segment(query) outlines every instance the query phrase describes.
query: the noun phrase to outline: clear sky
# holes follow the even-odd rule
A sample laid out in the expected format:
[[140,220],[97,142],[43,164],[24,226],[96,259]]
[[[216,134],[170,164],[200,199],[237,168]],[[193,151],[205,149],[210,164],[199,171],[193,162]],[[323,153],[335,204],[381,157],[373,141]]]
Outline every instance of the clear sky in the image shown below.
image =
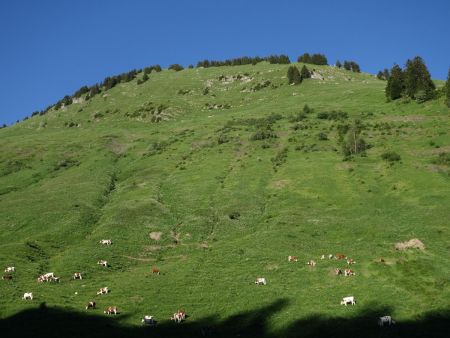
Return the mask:
[[188,65],[203,59],[223,59],[242,56],[263,56],[271,54],[288,54],[293,61],[304,52],[325,54],[331,64],[337,59],[354,60],[359,63],[363,71],[373,73],[397,63],[404,66],[406,59],[419,55],[423,57],[434,79],[445,79],[450,65],[450,0],[356,0],[322,1],[282,0],[273,1],[201,0],[147,0],[0,0],[0,122],[9,124],[30,114],[36,110],[41,110],[82,86],[97,83],[107,76],[157,63],[164,67],[172,63]]

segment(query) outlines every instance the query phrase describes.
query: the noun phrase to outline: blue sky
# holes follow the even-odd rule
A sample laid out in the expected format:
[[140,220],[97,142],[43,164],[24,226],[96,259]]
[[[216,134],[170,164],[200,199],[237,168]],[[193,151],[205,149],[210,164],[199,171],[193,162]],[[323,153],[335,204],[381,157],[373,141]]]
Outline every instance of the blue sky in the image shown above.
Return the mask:
[[406,59],[419,55],[425,59],[433,78],[445,79],[450,65],[450,0],[407,1],[401,0],[298,1],[276,0],[238,1],[126,0],[0,0],[0,122],[9,124],[51,104],[82,86],[97,83],[107,76],[154,64],[160,64],[164,67],[172,63],[193,64],[202,59],[223,59],[249,55],[288,54],[292,60],[304,52],[318,52],[326,54],[329,61],[348,59],[357,61],[365,72],[375,73],[379,70],[397,63],[403,65]]

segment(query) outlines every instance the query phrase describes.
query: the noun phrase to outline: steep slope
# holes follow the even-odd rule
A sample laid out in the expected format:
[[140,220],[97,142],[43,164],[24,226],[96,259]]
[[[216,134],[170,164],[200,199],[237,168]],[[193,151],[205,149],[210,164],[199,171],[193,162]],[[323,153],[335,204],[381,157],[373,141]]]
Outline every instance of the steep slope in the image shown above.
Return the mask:
[[[17,268],[13,281],[0,282],[2,319],[26,309],[36,308],[40,302],[81,313],[87,301],[95,299],[101,308],[116,304],[123,314],[116,319],[122,325],[137,325],[144,314],[152,314],[163,322],[179,308],[185,308],[191,323],[212,316],[221,321],[241,313],[256,311],[280,300],[287,300],[267,318],[267,331],[276,333],[290,327],[294,321],[318,314],[327,318],[351,318],[361,316],[369,309],[387,309],[400,322],[412,321],[431,312],[449,310],[449,210],[450,200],[449,167],[432,163],[441,152],[450,152],[449,112],[442,102],[412,103],[385,103],[383,82],[368,74],[357,74],[325,66],[314,66],[318,79],[308,79],[298,86],[286,85],[286,65],[272,65],[263,62],[254,66],[223,67],[152,73],[148,82],[138,85],[136,80],[115,87],[92,98],[0,130],[0,263]],[[362,136],[371,146],[364,155],[344,161],[339,140],[340,125],[351,124],[356,118],[363,122]],[[344,261],[320,259],[321,255],[341,252],[356,260],[356,277],[334,276],[334,269],[347,267]],[[418,237],[426,246],[425,250],[394,251],[394,243]],[[51,270],[63,278],[60,284],[37,284],[36,277]],[[339,306],[342,296],[355,295],[359,304],[351,308]],[[400,154],[402,161],[388,162],[379,157],[388,150]],[[36,301],[26,303],[20,299],[24,291],[33,291]],[[367,323],[358,328],[367,336],[379,334]],[[233,333],[243,332],[247,324],[244,320],[233,325]],[[95,296],[97,290],[106,285],[113,291],[105,296]],[[69,279],[76,270],[86,275],[82,282]],[[252,283],[262,275],[269,285],[259,288]],[[107,259],[111,266],[104,270],[95,264],[99,259]],[[98,243],[101,238],[112,238],[113,245],[105,248]],[[287,263],[287,255],[298,255],[299,263]],[[161,276],[151,275],[152,265],[162,270]],[[314,269],[304,264],[312,258],[318,263]],[[315,111],[300,114],[306,104]],[[329,114],[335,110],[348,114]]]

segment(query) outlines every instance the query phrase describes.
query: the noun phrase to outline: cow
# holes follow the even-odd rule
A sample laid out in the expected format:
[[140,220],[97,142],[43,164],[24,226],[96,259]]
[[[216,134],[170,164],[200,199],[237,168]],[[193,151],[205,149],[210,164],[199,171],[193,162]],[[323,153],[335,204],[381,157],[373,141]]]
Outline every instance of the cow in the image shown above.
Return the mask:
[[340,268],[336,268],[335,270],[335,274],[338,275],[339,275],[343,274],[342,270]]
[[111,306],[107,308],[106,308],[104,312],[106,314],[110,315],[112,314],[117,315],[119,313],[118,310],[116,306]]
[[255,282],[256,285],[266,285],[267,283],[265,278],[258,277]]
[[306,263],[306,264],[312,267],[315,267],[316,266],[316,262],[313,260],[311,260]]
[[26,300],[30,299],[28,300],[33,300],[33,294],[31,292],[27,292],[26,294],[25,292],[22,298],[22,299]]
[[74,281],[75,279],[79,279],[82,280],[82,276],[81,272],[75,272],[73,276]]
[[12,275],[3,275],[2,278],[2,280],[12,280],[13,279]]
[[112,240],[110,239],[103,239],[98,242],[102,245],[112,245]]
[[158,268],[154,267],[152,267],[152,274],[160,275],[160,270]]
[[349,269],[345,269],[344,271],[344,275],[347,276],[354,276],[355,274],[355,272],[353,270]]
[[150,326],[156,326],[157,324],[157,323],[153,316],[145,315],[143,319],[142,318],[142,323],[143,323]]
[[348,259],[347,262],[348,265],[351,265],[356,263],[357,262],[352,259]]
[[185,321],[186,315],[184,310],[178,310],[177,312],[173,314],[173,315],[170,319],[175,321],[177,323],[181,323],[184,319]]
[[385,324],[389,326],[394,325],[395,325],[396,322],[393,320],[391,316],[381,316],[383,317],[379,317],[378,321],[378,325],[381,327],[385,325]]
[[50,277],[49,280],[50,282],[54,282],[59,283],[60,281],[60,277],[52,276],[54,277]]
[[347,297],[343,297],[343,298],[340,303],[342,305],[343,305],[347,306],[348,304],[355,305],[356,303],[355,298],[354,300],[354,296],[349,296]]
[[96,307],[96,302],[94,301],[90,301],[86,306],[86,310],[91,309],[95,309]]
[[109,293],[109,291],[108,287],[103,287],[102,289],[101,287],[97,293],[97,295],[101,295]]
[[343,254],[339,253],[335,255],[335,258],[339,260],[346,259],[347,257]]
[[329,254],[328,257],[328,259],[332,259],[335,257],[331,254]]
[[325,255],[322,255],[321,258],[321,260],[324,260],[325,259]]
[[297,256],[288,256],[288,262],[297,262],[298,260]]
[[104,267],[108,267],[108,262],[104,260],[101,260],[97,262],[97,264],[102,266]]
[[6,267],[4,271],[4,272],[8,273],[13,272],[15,272],[15,267],[11,266],[13,267]]

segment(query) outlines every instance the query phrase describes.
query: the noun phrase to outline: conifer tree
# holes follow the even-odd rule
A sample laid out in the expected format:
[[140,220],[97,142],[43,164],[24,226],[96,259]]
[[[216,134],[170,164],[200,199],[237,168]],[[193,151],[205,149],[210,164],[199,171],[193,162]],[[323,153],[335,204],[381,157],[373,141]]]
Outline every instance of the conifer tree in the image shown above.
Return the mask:
[[386,80],[388,80],[390,76],[390,75],[389,71],[386,67],[383,72],[384,78]]
[[298,57],[297,62],[307,63],[311,63],[311,57],[309,53],[304,53],[304,54]]
[[404,87],[404,75],[402,70],[398,65],[394,65],[390,72],[391,74],[388,80],[386,87],[385,93],[388,100],[394,100],[400,98],[402,94]]
[[378,71],[377,75],[376,75],[378,79],[383,80],[384,80],[384,75],[382,71]]
[[339,60],[337,60],[335,66],[338,68],[342,68],[342,64],[341,63]]
[[344,69],[347,70],[351,70],[351,65],[349,61],[345,60],[343,66]]
[[288,81],[289,84],[299,84],[302,82],[302,78],[298,69],[296,66],[290,66],[287,73]]
[[311,74],[307,67],[304,64],[300,72],[301,80],[306,79],[311,77]]
[[405,91],[406,95],[414,99],[417,99],[421,101],[425,101],[433,98],[434,94],[435,86],[431,79],[431,76],[422,58],[417,56],[412,60],[408,60],[406,64],[405,77]]

